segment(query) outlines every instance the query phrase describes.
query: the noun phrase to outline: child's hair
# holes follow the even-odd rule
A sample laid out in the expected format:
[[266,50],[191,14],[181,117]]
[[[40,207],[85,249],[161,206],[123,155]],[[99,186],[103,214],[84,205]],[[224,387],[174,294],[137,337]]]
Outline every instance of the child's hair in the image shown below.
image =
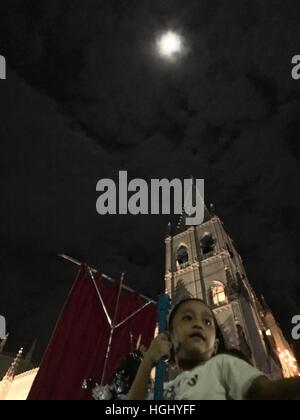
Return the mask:
[[[235,348],[228,349],[226,346],[225,340],[222,332],[219,326],[215,315],[209,307],[202,299],[198,298],[186,298],[177,303],[171,311],[169,315],[168,324],[168,328],[171,333],[173,328],[172,325],[175,316],[182,304],[183,304],[189,301],[197,301],[202,303],[208,307],[212,314],[214,320],[216,331],[216,339],[218,342],[218,347],[217,352],[214,356],[222,354],[232,355],[230,356],[236,357],[250,364],[251,364],[250,360],[248,359],[246,355],[239,350]],[[174,355],[172,355],[172,360],[174,360]]]

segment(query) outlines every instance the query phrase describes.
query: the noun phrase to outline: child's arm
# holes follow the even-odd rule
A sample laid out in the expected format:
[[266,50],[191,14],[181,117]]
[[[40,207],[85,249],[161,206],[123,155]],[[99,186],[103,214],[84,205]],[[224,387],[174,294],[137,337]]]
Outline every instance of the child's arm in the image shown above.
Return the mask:
[[158,362],[161,358],[165,356],[169,357],[171,349],[171,344],[167,335],[163,334],[159,334],[153,341],[149,349],[145,354],[142,362],[138,370],[136,377],[128,394],[126,399],[131,400],[145,400],[147,396],[148,389],[151,372],[153,368]]
[[247,394],[246,398],[249,400],[295,400],[300,399],[300,377],[293,378],[280,380],[276,381],[272,381],[265,377],[261,377],[256,379]]

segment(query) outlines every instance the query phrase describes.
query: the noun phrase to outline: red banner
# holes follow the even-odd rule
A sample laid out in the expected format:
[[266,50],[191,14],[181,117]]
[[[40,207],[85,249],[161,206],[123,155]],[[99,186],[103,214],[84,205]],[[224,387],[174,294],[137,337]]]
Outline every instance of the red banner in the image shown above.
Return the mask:
[[[28,398],[30,400],[81,400],[90,399],[90,393],[82,388],[83,381],[90,378],[100,383],[102,375],[110,332],[110,327],[95,287],[86,266],[82,266],[72,290],[63,309],[57,325],[44,357],[39,371]],[[136,343],[133,338],[142,337],[141,343],[148,347],[153,337],[156,324],[156,305],[151,303],[114,331],[105,383],[110,383],[120,359],[133,350],[132,345]],[[134,313],[146,303],[136,294],[122,291],[119,302],[116,325]],[[100,292],[110,317],[113,318],[118,296],[119,286],[118,281],[108,287],[103,285],[100,274],[95,276],[97,287]]]

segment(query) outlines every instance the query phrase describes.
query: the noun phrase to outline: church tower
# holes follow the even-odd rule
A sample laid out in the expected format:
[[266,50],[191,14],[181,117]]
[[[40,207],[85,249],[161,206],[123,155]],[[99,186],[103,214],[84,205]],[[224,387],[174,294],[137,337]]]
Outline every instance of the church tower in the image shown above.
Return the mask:
[[282,377],[282,368],[275,349],[271,346],[267,336],[269,329],[264,322],[264,311],[253,290],[248,279],[241,257],[235,247],[233,240],[226,232],[220,219],[215,213],[213,205],[209,209],[205,208],[205,217],[203,223],[197,226],[185,226],[185,212],[181,217],[176,232],[172,233],[169,224],[165,242],[166,255],[165,278],[166,291],[174,302],[180,295],[188,292],[191,296],[200,298],[210,306],[214,313],[224,336],[228,348],[235,348],[240,350],[251,360],[253,364],[272,378],[277,379]]

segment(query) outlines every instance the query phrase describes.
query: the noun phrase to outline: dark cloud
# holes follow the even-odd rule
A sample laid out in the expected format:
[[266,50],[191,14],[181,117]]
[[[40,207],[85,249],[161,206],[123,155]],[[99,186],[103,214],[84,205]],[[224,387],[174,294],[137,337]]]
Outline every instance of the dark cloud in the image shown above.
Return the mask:
[[[139,290],[154,296],[163,283],[165,217],[98,217],[95,210],[97,180],[104,177],[116,178],[120,169],[128,170],[130,178],[181,177],[195,176],[205,178],[207,201],[215,201],[218,212],[241,252],[252,283],[258,293],[263,293],[288,333],[291,315],[299,311],[299,245],[297,235],[299,231],[299,148],[298,144],[299,84],[291,79],[291,57],[299,52],[299,9],[297,1],[255,1],[231,2],[190,0],[183,8],[182,1],[123,1],[45,1],[11,0],[8,5],[1,4],[1,52],[9,62],[8,80],[0,84],[1,140],[1,253],[1,310],[7,314],[13,336],[11,346],[27,345],[36,337],[40,338],[40,353],[43,348],[77,270],[56,259],[57,252],[65,252],[87,261],[117,277],[123,269],[127,270],[127,282]],[[177,28],[188,40],[189,54],[176,65],[163,64],[154,54],[153,45],[156,34],[166,27]]]

